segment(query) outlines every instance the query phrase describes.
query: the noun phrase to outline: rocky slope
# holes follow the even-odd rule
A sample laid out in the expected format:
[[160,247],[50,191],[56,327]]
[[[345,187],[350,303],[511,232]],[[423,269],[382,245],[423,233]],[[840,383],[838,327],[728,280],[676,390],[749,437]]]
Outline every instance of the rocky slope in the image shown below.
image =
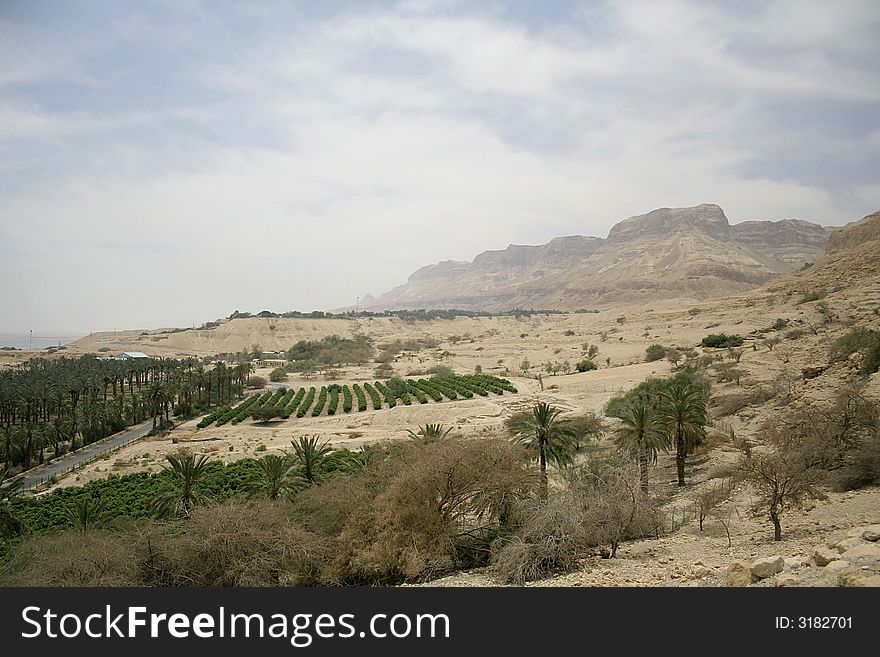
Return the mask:
[[826,254],[806,270],[782,278],[767,285],[766,290],[770,295],[780,292],[822,295],[833,292],[843,292],[864,309],[872,309],[880,300],[880,212],[876,212],[834,231],[828,242]]
[[369,298],[362,307],[375,310],[394,308],[455,308],[501,310],[516,307],[576,309],[652,301],[661,298],[707,299],[746,291],[818,258],[824,253],[830,230],[803,220],[783,220],[778,222],[752,221],[732,226],[718,205],[704,204],[690,208],[662,209],[621,221],[611,229],[607,239],[577,236],[561,237],[541,246],[510,245],[506,250],[483,252],[471,262],[446,261],[417,270],[406,283],[377,298]]
[[832,253],[866,243],[880,240],[880,211],[863,217],[860,221],[852,223],[832,232],[828,242],[827,253]]

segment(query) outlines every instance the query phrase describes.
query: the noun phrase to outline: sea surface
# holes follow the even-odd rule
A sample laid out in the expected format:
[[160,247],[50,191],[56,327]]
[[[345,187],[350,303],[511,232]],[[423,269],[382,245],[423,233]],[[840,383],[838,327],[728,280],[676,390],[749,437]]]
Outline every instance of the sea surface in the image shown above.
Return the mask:
[[27,335],[0,335],[0,348],[5,347],[14,347],[17,349],[42,349],[64,345],[77,339],[82,336],[36,336],[31,337]]

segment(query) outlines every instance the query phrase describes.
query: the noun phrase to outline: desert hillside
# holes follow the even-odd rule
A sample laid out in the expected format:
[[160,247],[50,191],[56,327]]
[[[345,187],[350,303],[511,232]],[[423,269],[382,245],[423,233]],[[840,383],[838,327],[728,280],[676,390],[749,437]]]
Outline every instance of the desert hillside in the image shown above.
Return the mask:
[[824,253],[830,229],[801,220],[749,221],[731,226],[721,207],[705,204],[690,208],[662,209],[621,221],[613,227],[606,238],[574,236],[558,238],[542,246],[511,245],[504,250],[483,252],[471,262],[447,261],[421,268],[411,275],[407,283],[379,297],[365,300],[366,309],[419,308],[509,309],[515,307],[570,310],[647,302],[662,298],[695,301],[743,292],[816,260]]
[[[858,353],[846,358],[833,357],[832,344],[857,329],[880,330],[880,215],[872,215],[839,231],[829,250],[810,267],[738,295],[689,305],[661,302],[636,309],[581,313],[412,321],[388,317],[351,320],[256,318],[229,320],[211,329],[94,334],[70,346],[72,351],[94,351],[100,345],[171,355],[204,355],[252,348],[285,349],[297,340],[360,334],[370,337],[378,348],[401,339],[389,359],[288,374],[286,381],[269,384],[299,390],[321,386],[365,384],[379,378],[378,365],[387,368],[380,376],[423,377],[440,365],[464,375],[476,371],[508,378],[517,389],[500,395],[381,408],[364,412],[331,414],[328,410],[265,423],[251,421],[200,428],[198,417],[92,462],[39,490],[38,495],[115,475],[161,471],[168,455],[182,448],[228,464],[247,457],[287,453],[293,441],[310,436],[340,449],[410,440],[408,431],[435,422],[450,430],[453,438],[479,439],[507,436],[506,420],[540,402],[548,402],[570,417],[594,413],[608,425],[597,446],[611,451],[615,419],[603,416],[608,400],[652,377],[663,377],[687,364],[712,381],[707,440],[687,460],[687,486],[677,486],[675,454],[662,452],[651,471],[651,493],[663,521],[658,536],[624,543],[614,559],[600,552],[583,554],[576,569],[531,581],[529,585],[608,586],[799,586],[876,585],[880,576],[880,489],[873,485],[854,490],[828,488],[821,497],[783,515],[783,541],[776,542],[765,512],[755,511],[755,488],[734,477],[744,439],[755,451],[766,450],[766,430],[805,417],[826,418],[842,395],[855,394],[875,409],[880,401],[880,372],[863,377]],[[430,585],[496,586],[505,583],[489,568],[450,575]],[[738,336],[744,341],[738,349],[715,349],[699,346],[708,333]],[[697,510],[705,496],[721,490],[724,496],[699,523]],[[572,365],[591,353],[599,369],[576,373]],[[647,348],[662,345],[665,355],[649,360]],[[269,367],[256,371],[267,378]]]

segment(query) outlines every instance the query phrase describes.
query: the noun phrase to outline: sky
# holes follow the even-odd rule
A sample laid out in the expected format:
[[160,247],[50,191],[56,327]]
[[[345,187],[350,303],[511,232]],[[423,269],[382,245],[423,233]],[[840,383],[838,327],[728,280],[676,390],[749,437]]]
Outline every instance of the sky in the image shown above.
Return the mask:
[[540,244],[560,235],[604,235],[616,221],[657,208],[718,203],[731,221],[795,218],[842,226],[880,208],[880,2],[796,0],[727,3],[672,1],[545,2],[361,1],[202,2],[191,0],[136,2],[1,0],[0,16],[0,334],[69,335],[101,330],[195,325],[240,311],[330,309],[354,304],[357,297],[387,291],[423,265],[517,244]]

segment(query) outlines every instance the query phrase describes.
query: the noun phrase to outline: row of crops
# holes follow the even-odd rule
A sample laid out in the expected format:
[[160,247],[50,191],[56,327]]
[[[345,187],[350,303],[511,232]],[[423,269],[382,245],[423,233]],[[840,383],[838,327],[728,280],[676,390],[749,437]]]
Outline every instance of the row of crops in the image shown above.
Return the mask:
[[518,392],[508,380],[494,376],[480,375],[437,377],[426,379],[395,379],[370,383],[347,385],[332,384],[328,386],[293,389],[280,388],[252,396],[233,407],[222,407],[207,415],[198,424],[199,429],[212,425],[237,424],[258,410],[277,408],[281,418],[328,415],[392,408],[400,404],[405,405],[436,403]]

